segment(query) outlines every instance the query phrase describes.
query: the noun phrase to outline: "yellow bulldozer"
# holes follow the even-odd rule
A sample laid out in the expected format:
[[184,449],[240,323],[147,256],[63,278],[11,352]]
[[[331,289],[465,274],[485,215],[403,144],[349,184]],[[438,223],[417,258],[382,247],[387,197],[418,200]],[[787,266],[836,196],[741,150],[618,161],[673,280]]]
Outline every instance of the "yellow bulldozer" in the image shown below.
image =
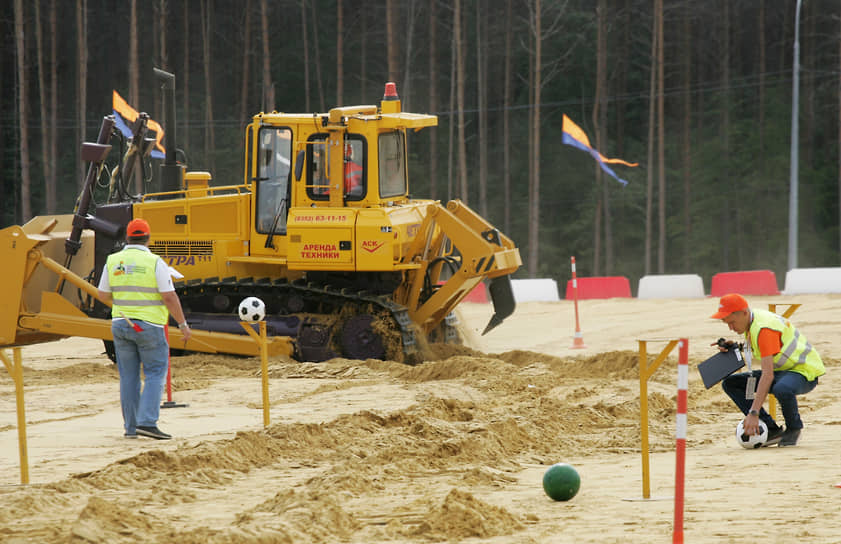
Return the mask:
[[[164,90],[165,117],[169,125],[164,160],[160,167],[159,192],[132,191],[133,169],[144,165],[155,142],[148,136],[148,116],[140,113],[130,126],[133,137],[120,144],[119,165],[106,167],[113,140],[121,137],[114,114],[104,117],[97,142],[82,145],[82,156],[90,164],[74,215],[35,218],[25,225],[0,230],[0,257],[6,265],[0,295],[12,304],[0,316],[0,347],[20,345],[74,335],[110,340],[110,310],[94,297],[106,256],[122,247],[126,223],[136,217],[149,221],[152,233],[150,247],[181,277],[174,284],[196,338],[185,346],[188,350],[256,354],[256,348],[240,326],[239,303],[248,296],[264,301],[266,328],[273,341],[301,361],[320,361],[338,356],[355,359],[376,358],[410,362],[421,334],[435,341],[457,341],[453,310],[480,282],[485,282],[495,311],[485,333],[511,314],[515,306],[509,275],[522,264],[516,244],[462,202],[413,199],[409,195],[407,133],[437,125],[437,116],[403,112],[394,84],[388,82],[381,104],[334,108],[326,113],[258,113],[245,130],[245,165],[242,183],[219,185],[208,172],[190,171],[177,160],[174,131],[174,76],[156,69]],[[179,333],[172,327],[173,346],[178,346]]]

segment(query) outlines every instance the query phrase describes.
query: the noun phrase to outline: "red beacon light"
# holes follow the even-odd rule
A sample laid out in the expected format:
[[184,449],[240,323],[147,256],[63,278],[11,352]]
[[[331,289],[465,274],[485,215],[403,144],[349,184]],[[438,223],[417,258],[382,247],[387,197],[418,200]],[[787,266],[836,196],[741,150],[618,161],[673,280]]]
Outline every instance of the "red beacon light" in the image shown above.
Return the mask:
[[401,113],[401,103],[396,90],[396,84],[393,82],[387,82],[385,85],[385,89],[383,98],[381,102],[380,109],[381,113]]
[[399,100],[399,98],[396,89],[396,84],[393,82],[387,82],[385,85],[383,100],[393,101],[394,100]]

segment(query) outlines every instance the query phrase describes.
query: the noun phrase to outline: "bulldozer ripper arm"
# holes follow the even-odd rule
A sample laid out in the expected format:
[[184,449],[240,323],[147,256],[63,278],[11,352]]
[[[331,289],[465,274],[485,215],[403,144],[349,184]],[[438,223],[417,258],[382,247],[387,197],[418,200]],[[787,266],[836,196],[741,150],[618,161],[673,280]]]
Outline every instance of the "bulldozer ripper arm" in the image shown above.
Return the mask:
[[[405,301],[400,301],[408,307],[413,321],[420,323],[425,332],[431,332],[481,281],[490,280],[489,291],[495,311],[483,334],[495,327],[514,312],[515,304],[509,277],[522,263],[518,250],[510,239],[499,232],[489,223],[460,201],[456,200],[448,203],[446,208],[437,203],[431,204],[417,236],[408,251],[407,261],[420,264],[419,268],[409,272],[410,280],[404,293]],[[449,277],[440,282],[446,264],[457,267]],[[430,286],[436,287],[430,292]]]

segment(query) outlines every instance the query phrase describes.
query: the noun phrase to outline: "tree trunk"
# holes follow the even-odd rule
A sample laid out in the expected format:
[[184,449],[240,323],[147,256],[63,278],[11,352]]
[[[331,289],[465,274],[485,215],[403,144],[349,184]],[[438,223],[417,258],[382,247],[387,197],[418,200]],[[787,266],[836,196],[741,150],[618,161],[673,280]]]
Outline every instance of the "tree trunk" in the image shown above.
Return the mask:
[[691,5],[686,4],[683,20],[684,55],[683,68],[683,82],[684,86],[683,101],[683,114],[682,159],[684,195],[684,241],[683,246],[684,260],[683,267],[685,271],[693,270],[691,233],[692,229],[691,212],[691,174],[692,170],[691,135],[692,82],[691,78],[692,38],[691,34],[692,30],[691,18],[693,11]]
[[462,34],[462,25],[461,0],[455,0],[454,11],[454,28],[456,55],[456,86],[458,121],[458,130],[457,147],[459,198],[468,205],[468,192],[466,154],[465,105],[464,101],[465,85],[465,67],[464,48]]
[[312,15],[312,26],[313,24],[312,36],[314,47],[315,58],[314,58],[316,77],[319,99],[319,111],[325,112],[326,110],[324,90],[322,82],[322,71],[320,66],[322,61],[320,53],[320,42],[318,28],[318,20],[315,3],[311,3]]
[[644,275],[651,274],[653,235],[653,173],[654,139],[655,111],[657,60],[657,43],[659,39],[656,15],[652,22],[649,91],[649,104],[647,150],[647,161],[648,167],[647,171],[645,235],[645,258]]
[[407,25],[404,31],[401,31],[402,38],[401,43],[405,48],[403,72],[404,71],[403,77],[400,83],[399,93],[403,106],[404,111],[412,111],[412,96],[413,86],[411,82],[413,46],[413,40],[415,27],[415,23],[417,16],[417,0],[409,0],[407,4],[408,15],[406,16]]
[[[242,70],[240,94],[240,112],[239,119],[242,124],[247,124],[250,116],[249,103],[250,73],[251,41],[251,18],[250,16],[252,7],[251,0],[246,0],[245,6],[243,38],[242,59]],[[264,1],[265,0],[261,0],[261,19],[265,19],[266,17],[262,10]],[[261,36],[261,41],[265,39],[265,36]]]
[[[52,164],[50,176],[46,181],[49,187],[50,185],[56,193],[56,207],[58,207],[58,177],[57,173],[58,169],[57,163],[58,159],[57,143],[58,141],[58,124],[57,120],[58,104],[58,87],[57,34],[58,30],[55,0],[50,0],[49,15],[51,41],[50,50],[50,69],[51,73],[50,82],[50,111],[49,150],[45,159]],[[70,188],[74,187],[71,178]]]
[[183,92],[183,107],[184,115],[182,137],[184,149],[190,149],[189,143],[191,115],[190,108],[190,90],[189,79],[191,57],[190,52],[190,46],[192,42],[189,31],[191,26],[189,15],[192,13],[188,2],[184,2],[184,7],[183,36],[184,40],[183,69],[183,77],[181,77]]
[[205,87],[204,97],[205,105],[205,143],[204,147],[205,153],[205,162],[211,172],[215,172],[215,163],[214,159],[215,147],[215,136],[213,106],[212,78],[213,70],[211,62],[211,55],[210,51],[211,47],[210,32],[212,28],[211,22],[212,16],[212,5],[210,0],[203,0],[201,4],[201,19],[203,63]]
[[488,48],[487,23],[487,7],[482,0],[477,0],[476,5],[476,56],[478,117],[478,139],[479,147],[478,166],[479,178],[478,182],[479,194],[479,213],[484,217],[488,218],[488,200],[487,196],[488,174],[487,170],[488,152],[488,143],[487,78],[487,52]]
[[304,90],[305,112],[311,112],[310,99],[310,62],[309,55],[307,14],[307,0],[301,0],[301,18],[302,16],[301,26],[302,42],[304,59]]
[[262,96],[264,111],[269,112],[276,110],[274,85],[271,74],[271,66],[270,35],[268,29],[268,9],[267,0],[261,0],[261,20],[262,54],[262,85],[263,89]]
[[[45,65],[42,24],[41,20],[40,7],[41,0],[34,0],[33,4],[35,11],[36,57],[38,80],[40,112],[41,152],[43,158],[42,162],[43,166],[42,171],[45,193],[45,207],[48,214],[54,214],[56,210],[56,188],[53,182],[52,172],[55,168],[55,164],[48,155],[49,133],[54,129],[49,124],[47,104],[49,99],[44,69]],[[54,35],[51,41],[55,41]]]
[[137,6],[137,0],[129,0],[129,56],[128,60],[129,92],[128,102],[135,108],[139,108],[139,68],[138,45],[138,29]]
[[[135,108],[141,108],[139,93],[139,83],[140,79],[139,74],[138,37],[137,0],[130,0],[129,5],[130,14],[129,23],[129,103]],[[140,158],[137,162],[133,171],[135,194],[142,194],[144,178],[142,164],[143,158]]]
[[21,166],[20,168],[21,206],[22,223],[28,221],[32,216],[31,189],[30,156],[28,138],[28,118],[27,114],[28,104],[28,80],[25,50],[24,7],[22,0],[14,0],[15,37],[18,87],[18,101],[19,146]]
[[759,0],[758,40],[759,42],[759,71],[758,105],[759,157],[759,162],[761,177],[765,179],[767,171],[765,157],[765,108],[766,94],[765,90],[766,80],[766,67],[767,63],[765,23],[765,0]]
[[368,23],[367,10],[361,10],[360,16],[361,20],[360,45],[360,72],[359,76],[360,84],[360,103],[368,103],[367,94],[367,45]]
[[[87,73],[87,0],[77,0],[76,7],[77,28],[78,32],[77,41],[78,87],[78,141],[83,143],[86,139],[85,129],[86,123]],[[85,166],[81,159],[80,153],[76,153],[77,190],[81,190],[84,183],[85,170]]]
[[337,12],[336,39],[336,106],[340,106],[344,105],[343,96],[344,63],[343,58],[344,47],[343,43],[344,29],[343,0],[337,0],[336,4]]
[[533,143],[532,164],[533,178],[530,184],[529,199],[529,246],[528,273],[530,278],[535,278],[538,272],[539,258],[540,196],[540,137],[542,70],[542,13],[541,0],[535,0],[534,34],[535,38],[534,73],[533,102],[532,117]]
[[512,91],[511,87],[512,69],[512,51],[511,47],[512,37],[512,0],[506,0],[504,69],[503,112],[503,195],[503,224],[504,232],[511,234],[511,156],[509,147],[510,137],[510,112]]
[[[429,111],[434,114],[438,109],[438,96],[437,91],[438,83],[437,40],[437,25],[436,0],[429,0],[428,26],[429,38],[428,42],[429,46],[428,72],[429,82]],[[438,171],[437,150],[437,129],[428,129],[429,141],[429,197],[433,200],[437,199]]]
[[[814,141],[815,129],[815,109],[816,93],[814,77],[802,77],[803,92],[801,96],[805,99],[801,103],[803,107],[803,129],[800,133],[803,137],[803,141],[800,141],[800,156],[804,166],[808,169],[814,168],[815,145]],[[805,26],[801,41],[802,60],[800,64],[801,74],[809,74],[814,73],[816,68],[815,55],[815,22],[817,18],[812,10],[814,3],[807,1],[802,3],[803,16],[802,20]]]
[[455,192],[455,182],[454,178],[455,138],[456,81],[456,67],[457,63],[456,52],[456,33],[452,32],[450,51],[450,79],[449,102],[448,129],[448,156],[447,189],[446,199],[449,201],[454,198]]
[[665,160],[664,130],[665,126],[664,109],[664,59],[663,0],[656,0],[655,6],[658,30],[657,67],[658,144],[659,215],[658,268],[658,274],[665,274],[666,242],[666,210],[667,204],[666,199]]
[[399,83],[397,79],[399,70],[398,63],[398,46],[396,34],[395,9],[396,9],[394,0],[386,0],[385,8],[386,12],[387,67],[388,71],[388,80],[394,82]]
[[[606,15],[607,9],[606,0],[598,0],[597,11],[596,83],[592,117],[595,133],[596,149],[601,150],[605,149],[606,135],[606,103],[605,96],[607,92],[606,85]],[[609,272],[611,265],[611,252],[609,230],[610,217],[608,199],[608,191],[600,164],[594,164],[594,168],[596,183],[596,210],[601,213],[594,214],[594,236],[593,275],[601,275],[601,242],[603,237],[605,242],[605,269]],[[602,233],[602,221],[604,228],[604,237]]]
[[[730,119],[729,110],[730,97],[729,93],[730,73],[729,59],[730,51],[730,16],[729,12],[730,6],[730,0],[722,0],[722,50],[720,56],[720,72],[721,76],[720,83],[722,90],[722,110],[720,128],[720,134],[721,156],[723,164],[720,173],[725,181],[729,178],[729,135]],[[734,217],[736,206],[725,200],[722,210],[721,232],[724,270],[731,270],[730,253],[730,247],[731,233],[735,233],[736,241],[737,267],[740,258],[738,248],[743,247],[741,243],[741,232],[738,217]]]

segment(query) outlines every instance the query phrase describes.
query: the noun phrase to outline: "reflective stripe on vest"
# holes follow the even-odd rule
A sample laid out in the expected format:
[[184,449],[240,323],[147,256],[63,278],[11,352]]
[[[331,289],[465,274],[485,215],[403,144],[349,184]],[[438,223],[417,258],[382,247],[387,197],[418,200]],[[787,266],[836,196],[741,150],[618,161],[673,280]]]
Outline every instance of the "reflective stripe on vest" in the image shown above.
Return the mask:
[[825,369],[819,354],[800,331],[793,326],[788,320],[776,314],[763,310],[753,310],[753,318],[749,332],[751,347],[754,353],[760,353],[757,341],[760,331],[766,328],[781,333],[782,348],[773,358],[775,371],[793,371],[801,374],[811,381],[825,373]]
[[112,317],[119,318],[123,316],[162,325],[166,324],[169,315],[167,309],[157,288],[157,281],[155,271],[159,257],[151,252],[133,248],[128,248],[107,257],[107,268],[109,276],[109,282],[113,296]]

